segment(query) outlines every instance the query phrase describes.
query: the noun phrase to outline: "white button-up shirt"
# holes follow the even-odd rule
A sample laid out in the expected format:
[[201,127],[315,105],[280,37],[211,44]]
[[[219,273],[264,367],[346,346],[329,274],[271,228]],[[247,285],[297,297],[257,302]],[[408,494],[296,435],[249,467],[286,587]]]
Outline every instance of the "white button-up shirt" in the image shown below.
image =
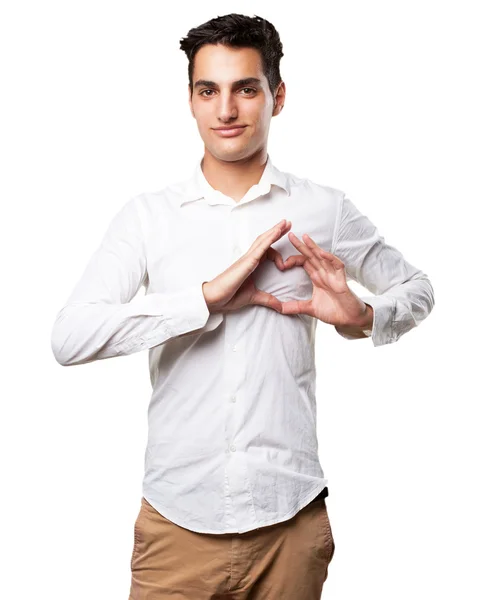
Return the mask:
[[[148,434],[142,495],[164,516],[180,526],[202,533],[240,533],[287,520],[305,506],[328,484],[319,461],[316,425],[315,318],[305,315],[283,315],[268,307],[253,305],[232,312],[209,314],[201,284],[214,278],[248,250],[256,238],[283,218],[292,221],[292,229],[299,239],[306,232],[319,246],[339,257],[345,264],[348,279],[354,279],[373,293],[361,298],[375,309],[371,340],[374,347],[392,343],[427,317],[434,304],[433,290],[427,275],[406,261],[399,251],[385,242],[372,222],[340,191],[276,169],[269,156],[259,183],[252,186],[239,202],[212,188],[204,176],[200,159],[190,177],[154,193],[143,193],[128,200],[113,218],[103,238],[53,326],[51,342],[56,361],[66,366],[127,355],[148,349],[152,393],[148,411]],[[302,265],[282,272],[268,259],[254,271],[255,286],[273,294],[282,301],[311,298],[313,284]],[[298,252],[285,235],[273,244],[284,259]],[[145,295],[136,294],[144,286]]]

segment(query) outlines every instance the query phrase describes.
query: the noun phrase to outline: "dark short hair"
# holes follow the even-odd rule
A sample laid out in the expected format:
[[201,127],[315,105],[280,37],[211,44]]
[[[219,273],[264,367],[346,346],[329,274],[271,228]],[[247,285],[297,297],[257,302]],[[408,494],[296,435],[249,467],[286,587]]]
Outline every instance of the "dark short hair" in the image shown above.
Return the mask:
[[194,58],[199,49],[206,44],[222,44],[233,48],[250,47],[256,48],[260,52],[263,72],[268,82],[273,97],[278,85],[282,82],[279,65],[282,54],[282,43],[278,33],[274,26],[269,21],[256,15],[251,17],[235,13],[225,15],[216,17],[196,27],[189,30],[187,36],[180,39],[180,49],[186,53],[188,60],[188,75],[191,92],[193,94],[193,82]]

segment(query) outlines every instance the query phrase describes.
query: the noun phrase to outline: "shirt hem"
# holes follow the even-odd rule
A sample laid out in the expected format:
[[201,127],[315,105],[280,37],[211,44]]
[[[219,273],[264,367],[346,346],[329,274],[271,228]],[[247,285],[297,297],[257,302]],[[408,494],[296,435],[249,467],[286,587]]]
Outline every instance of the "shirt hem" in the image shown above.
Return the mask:
[[257,530],[269,526],[284,522],[292,518],[310,503],[328,484],[328,479],[321,479],[322,483],[310,494],[285,515],[279,518],[274,518],[270,520],[245,529],[229,528],[222,530],[215,530],[210,528],[204,529],[193,528],[177,522],[176,519],[169,510],[159,506],[157,502],[152,500],[144,491],[142,495],[162,516],[174,524],[188,530],[196,533],[215,534],[230,534],[232,533],[239,534]]

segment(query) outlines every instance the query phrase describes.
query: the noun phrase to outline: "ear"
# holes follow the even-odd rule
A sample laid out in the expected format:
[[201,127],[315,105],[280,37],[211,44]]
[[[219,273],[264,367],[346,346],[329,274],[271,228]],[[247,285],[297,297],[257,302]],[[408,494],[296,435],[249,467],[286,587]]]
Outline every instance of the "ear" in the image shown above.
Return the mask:
[[272,115],[273,117],[279,114],[284,106],[286,94],[286,88],[285,84],[282,80],[276,91],[274,102],[274,109]]

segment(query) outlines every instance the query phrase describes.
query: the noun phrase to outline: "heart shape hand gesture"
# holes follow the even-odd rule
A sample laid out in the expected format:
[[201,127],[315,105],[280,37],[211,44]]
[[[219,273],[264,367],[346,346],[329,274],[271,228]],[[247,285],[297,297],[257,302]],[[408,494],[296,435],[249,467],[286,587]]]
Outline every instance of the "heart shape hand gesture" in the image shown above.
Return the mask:
[[219,312],[227,312],[239,309],[244,306],[256,304],[271,308],[282,313],[282,302],[270,293],[257,289],[253,280],[252,275],[256,268],[267,259],[272,260],[280,270],[292,268],[296,263],[285,265],[280,253],[270,246],[289,231],[291,227],[291,222],[284,219],[269,230],[258,236],[248,251],[223,272],[212,280],[203,283],[203,291],[210,313]]
[[[203,291],[210,313],[233,311],[247,305],[257,304],[271,308],[284,315],[299,314],[307,314],[329,324],[342,327],[366,325],[370,315],[368,307],[347,285],[345,267],[344,263],[337,257],[319,247],[306,233],[303,237],[304,244],[290,231],[289,238],[292,244],[299,250],[300,254],[290,256],[284,263],[280,253],[270,246],[291,230],[291,222],[284,219],[273,227],[258,237],[247,252],[213,280],[203,283]],[[314,288],[311,300],[294,300],[283,302],[270,293],[257,289],[252,278],[252,273],[266,259],[272,260],[280,270],[284,271],[295,266],[302,266],[310,278]]]

